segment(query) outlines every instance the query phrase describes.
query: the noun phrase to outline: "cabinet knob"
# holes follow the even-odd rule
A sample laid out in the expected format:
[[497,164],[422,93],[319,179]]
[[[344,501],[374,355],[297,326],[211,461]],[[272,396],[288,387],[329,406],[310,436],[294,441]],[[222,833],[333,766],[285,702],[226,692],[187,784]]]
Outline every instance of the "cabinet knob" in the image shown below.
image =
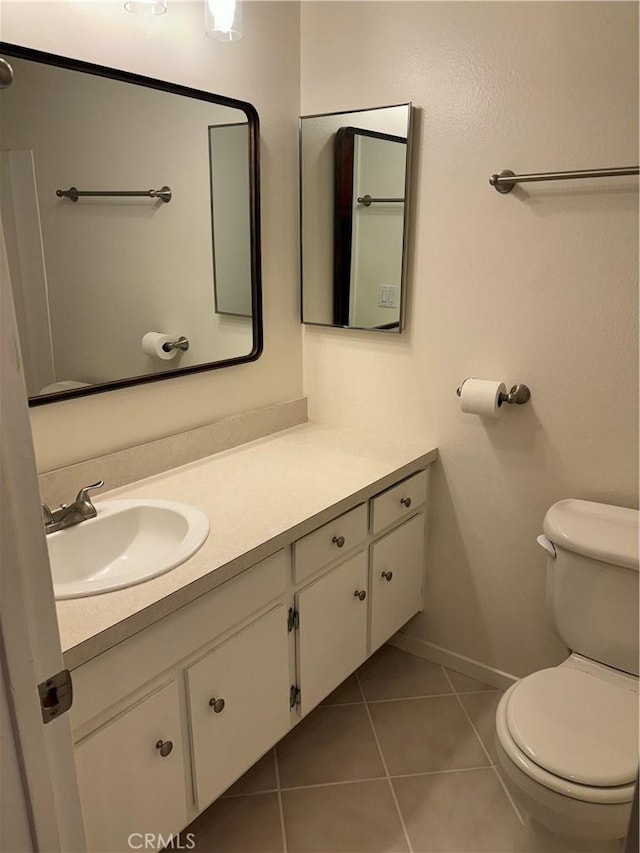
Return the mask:
[[170,754],[173,748],[173,743],[170,741],[165,741],[159,740],[155,745],[156,749],[159,751],[161,756],[166,757]]
[[393,576],[393,572],[389,570],[390,571],[383,571],[380,576],[389,582],[392,580]]
[[225,700],[221,698],[215,699],[217,698],[211,698],[209,702],[209,706],[211,707],[216,714],[218,714],[222,712],[225,706]]
[[356,590],[354,593],[354,597],[358,598],[360,601],[364,601],[366,598],[366,594],[367,594],[365,590]]
[[345,544],[345,540],[344,536],[334,536],[332,539],[332,543],[336,544],[338,548],[342,548]]
[[401,498],[400,503],[403,505],[407,508],[410,508],[412,502],[411,497]]

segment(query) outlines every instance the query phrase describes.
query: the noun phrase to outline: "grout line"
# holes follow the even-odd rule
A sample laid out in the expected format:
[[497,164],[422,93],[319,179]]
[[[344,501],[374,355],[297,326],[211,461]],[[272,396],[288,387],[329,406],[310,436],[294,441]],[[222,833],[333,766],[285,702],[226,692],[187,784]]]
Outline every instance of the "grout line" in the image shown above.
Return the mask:
[[344,786],[361,783],[367,783],[377,781],[385,781],[387,777],[383,775],[379,776],[346,780],[333,781],[304,785],[292,786],[282,789],[282,791],[295,791],[329,787],[340,786]]
[[[275,793],[289,791],[305,790],[310,789],[372,782],[385,780],[388,776],[376,776],[345,780],[339,780],[321,783],[317,783],[264,790],[242,794],[235,794],[223,797],[224,799],[241,798],[259,796],[269,793]],[[395,779],[399,779],[448,774],[469,772],[479,770],[492,770],[493,766],[481,765],[461,768],[443,769],[402,774],[395,774],[388,778]]]
[[[472,728],[489,762],[490,767],[494,772],[502,788],[520,823],[524,826],[524,819],[505,784],[502,778],[498,772],[492,758],[487,749],[479,733],[458,693],[456,691],[456,698],[464,714]],[[449,676],[445,667],[441,667],[445,677],[455,691],[455,688]]]
[[252,791],[240,794],[227,794],[226,792],[219,798],[224,800],[229,799],[233,799],[240,798],[261,796],[265,794],[278,793],[279,789],[277,788],[271,788],[263,790],[256,791]]
[[373,721],[369,707],[366,701],[358,673],[356,670],[356,679],[364,701],[364,706],[371,728],[380,757],[391,794],[397,813],[405,840],[407,844],[409,853],[413,853],[413,847],[411,841],[399,804],[382,749]]
[[[366,704],[375,704],[385,702],[395,702],[406,701],[414,699],[425,699],[446,697],[460,695],[475,695],[479,693],[483,694],[499,692],[498,688],[491,688],[486,690],[462,691],[457,691],[453,690],[447,693],[425,694],[421,694],[379,699],[365,699]],[[362,701],[356,702],[334,703],[322,703],[319,707],[325,708],[338,707],[349,707],[363,705]]]
[[280,775],[278,758],[275,746],[273,749],[273,755],[276,779],[278,801],[281,830],[283,853],[288,853],[287,837],[284,817],[284,813]]

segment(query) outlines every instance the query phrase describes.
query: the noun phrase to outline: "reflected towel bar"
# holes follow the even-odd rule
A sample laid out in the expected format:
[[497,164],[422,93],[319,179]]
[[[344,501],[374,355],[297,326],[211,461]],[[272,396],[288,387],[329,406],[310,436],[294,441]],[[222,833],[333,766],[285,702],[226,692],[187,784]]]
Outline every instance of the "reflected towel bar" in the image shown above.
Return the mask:
[[580,179],[587,178],[616,177],[640,174],[640,167],[630,167],[571,171],[518,175],[507,169],[491,176],[488,183],[502,194],[509,193],[519,182],[533,182]]
[[403,198],[384,198],[372,197],[367,194],[357,198],[357,203],[368,207],[373,203],[404,203],[405,199]]
[[167,203],[171,201],[172,197],[172,190],[166,185],[158,190],[153,189],[141,191],[80,191],[75,187],[71,187],[67,190],[56,189],[56,196],[60,198],[68,198],[73,202],[77,202],[80,197],[92,196],[97,197],[147,197],[160,200]]

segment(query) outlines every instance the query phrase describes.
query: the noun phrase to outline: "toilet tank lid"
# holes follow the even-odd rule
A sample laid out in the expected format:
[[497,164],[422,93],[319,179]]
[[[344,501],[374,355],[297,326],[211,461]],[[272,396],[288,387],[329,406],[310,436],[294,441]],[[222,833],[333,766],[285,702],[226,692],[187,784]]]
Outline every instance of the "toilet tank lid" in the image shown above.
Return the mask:
[[555,503],[546,513],[543,526],[545,535],[556,545],[567,550],[615,565],[637,570],[639,566],[639,547],[638,543],[639,515],[638,510],[576,499],[567,499]]

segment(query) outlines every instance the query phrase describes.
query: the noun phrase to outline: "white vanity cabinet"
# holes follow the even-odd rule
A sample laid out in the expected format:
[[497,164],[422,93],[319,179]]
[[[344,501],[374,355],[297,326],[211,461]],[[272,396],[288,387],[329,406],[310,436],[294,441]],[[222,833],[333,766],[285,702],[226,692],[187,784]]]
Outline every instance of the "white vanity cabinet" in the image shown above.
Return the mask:
[[371,577],[370,584],[371,606],[371,628],[370,653],[374,652],[417,612],[422,608],[424,567],[424,514],[420,513],[373,544],[371,548]]
[[359,666],[367,658],[367,632],[368,610],[367,602],[368,572],[366,551],[362,551],[299,592],[297,596],[298,646],[298,684],[302,716],[312,709]]
[[363,490],[319,515],[317,526],[305,521],[299,534],[280,538],[276,552],[73,670],[75,695],[72,717],[81,797],[90,851],[129,850],[128,835],[150,833],[165,837],[180,832],[423,606],[425,511],[429,471],[415,469],[407,476],[387,477],[381,490]]
[[[128,849],[142,841],[146,833],[167,837],[185,824],[188,816],[182,729],[178,685],[172,680],[76,744],[75,755],[81,801],[86,831],[88,850],[109,853]],[[130,845],[128,839],[137,832]]]
[[221,794],[265,752],[286,733],[290,725],[287,611],[283,606],[279,606],[209,653],[186,670],[196,802],[201,811]]

